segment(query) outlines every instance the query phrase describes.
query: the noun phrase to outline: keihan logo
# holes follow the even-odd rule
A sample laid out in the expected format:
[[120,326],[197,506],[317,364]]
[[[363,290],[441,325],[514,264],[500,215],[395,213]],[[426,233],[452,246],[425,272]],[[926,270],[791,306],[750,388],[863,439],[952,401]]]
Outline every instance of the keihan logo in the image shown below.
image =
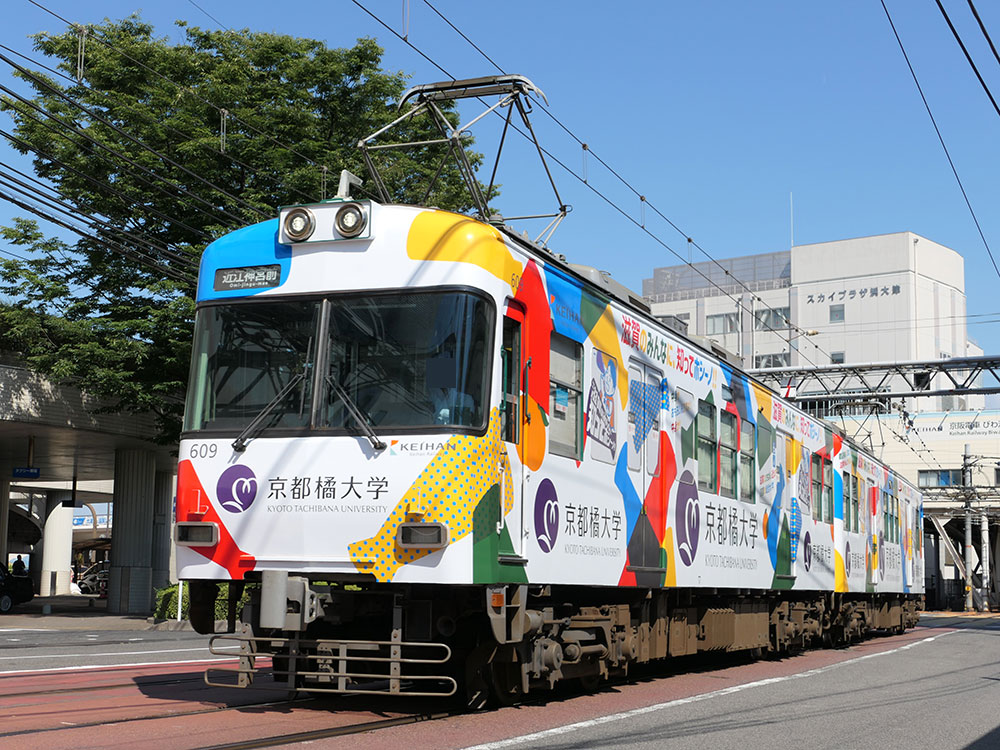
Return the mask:
[[544,479],[540,484],[536,494],[534,510],[534,518],[536,539],[542,551],[547,553],[553,550],[559,529],[559,510],[557,494],[554,486],[550,479]]
[[219,479],[217,486],[217,497],[221,506],[228,511],[234,513],[240,513],[246,511],[255,500],[258,487],[256,477],[249,467],[242,465],[234,465],[225,470]]

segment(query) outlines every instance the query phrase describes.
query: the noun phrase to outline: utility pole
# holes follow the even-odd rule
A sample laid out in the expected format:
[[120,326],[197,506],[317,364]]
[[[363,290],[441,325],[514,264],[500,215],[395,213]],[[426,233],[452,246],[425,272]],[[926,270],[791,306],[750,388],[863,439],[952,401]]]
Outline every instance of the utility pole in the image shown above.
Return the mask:
[[972,476],[970,456],[971,444],[965,444],[964,448],[962,470],[962,480],[964,491],[965,548],[965,564],[966,574],[965,589],[966,593],[964,611],[969,612],[974,611],[972,571],[973,567],[972,558],[972,513],[971,509],[972,497]]
[[990,611],[989,599],[990,579],[989,546],[989,528],[987,515],[984,512],[981,517],[981,552],[982,574],[982,611],[986,612]]

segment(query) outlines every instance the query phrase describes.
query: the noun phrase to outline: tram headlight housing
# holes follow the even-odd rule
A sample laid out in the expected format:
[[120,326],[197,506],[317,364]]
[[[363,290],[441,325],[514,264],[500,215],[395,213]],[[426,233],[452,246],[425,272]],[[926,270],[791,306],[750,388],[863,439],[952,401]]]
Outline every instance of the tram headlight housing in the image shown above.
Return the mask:
[[438,549],[446,547],[448,543],[448,527],[441,523],[430,523],[411,522],[400,524],[397,531],[396,544],[401,549]]
[[337,231],[342,237],[349,238],[357,237],[363,232],[367,224],[367,218],[363,209],[358,203],[347,203],[340,207],[336,213],[335,222],[335,227]]
[[211,547],[219,542],[219,532],[218,525],[213,522],[178,522],[174,529],[174,539],[176,544],[180,546],[199,547]]
[[314,233],[316,226],[315,215],[307,208],[299,207],[290,210],[286,215],[284,221],[284,230],[289,239],[295,242],[302,242],[308,239]]

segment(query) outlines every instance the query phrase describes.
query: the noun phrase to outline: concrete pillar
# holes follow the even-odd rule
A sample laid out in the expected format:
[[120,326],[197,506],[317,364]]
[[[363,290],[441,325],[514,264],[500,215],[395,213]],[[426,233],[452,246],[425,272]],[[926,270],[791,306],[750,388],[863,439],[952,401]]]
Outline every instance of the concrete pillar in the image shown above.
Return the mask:
[[170,584],[171,520],[170,515],[174,488],[173,475],[169,472],[155,472],[154,487],[152,541],[152,585],[155,590]]
[[60,490],[48,492],[44,514],[45,519],[42,540],[41,572],[37,590],[40,596],[49,596],[70,593],[73,531],[72,522],[74,512],[72,507],[63,507],[63,501],[71,501],[72,491]]
[[120,449],[115,452],[111,562],[109,574],[108,599],[108,612],[123,614],[149,614],[152,610],[152,544],[155,473],[155,455],[147,450]]
[[5,478],[0,480],[0,564],[7,566],[9,526],[10,498],[10,480]]

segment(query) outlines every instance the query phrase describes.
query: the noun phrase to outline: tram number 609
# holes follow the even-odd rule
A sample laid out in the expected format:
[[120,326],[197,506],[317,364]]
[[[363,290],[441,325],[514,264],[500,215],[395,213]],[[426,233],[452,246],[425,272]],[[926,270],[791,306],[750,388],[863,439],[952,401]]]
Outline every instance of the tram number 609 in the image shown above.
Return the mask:
[[218,446],[213,443],[193,443],[190,448],[189,454],[191,459],[200,458],[212,458],[216,457],[218,450]]

